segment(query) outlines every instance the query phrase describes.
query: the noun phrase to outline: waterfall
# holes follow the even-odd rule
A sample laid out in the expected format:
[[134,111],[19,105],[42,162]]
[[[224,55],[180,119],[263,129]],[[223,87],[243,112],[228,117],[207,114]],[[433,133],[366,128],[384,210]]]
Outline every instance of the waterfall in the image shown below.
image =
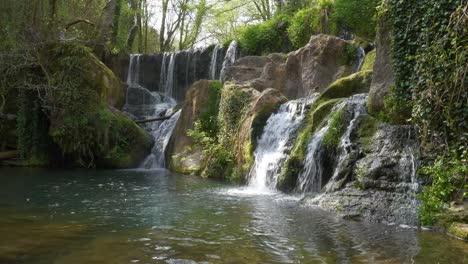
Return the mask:
[[301,124],[306,112],[305,108],[315,100],[315,96],[310,98],[306,98],[290,101],[280,106],[279,110],[274,114],[269,117],[257,145],[254,155],[254,164],[249,179],[249,187],[261,192],[275,189],[278,182],[278,177],[283,164],[287,157],[287,151],[292,147],[291,140],[295,135]]
[[139,74],[140,68],[141,54],[131,54],[130,56],[129,67],[127,77],[127,83],[129,86],[132,85],[138,85],[139,83]]
[[347,167],[349,167],[349,160],[353,160],[352,156],[358,154],[356,144],[351,141],[351,135],[352,131],[356,128],[356,123],[359,117],[360,116],[366,113],[366,104],[367,94],[359,94],[351,97],[345,100],[344,102],[346,105],[348,111],[351,112],[351,120],[348,125],[345,132],[341,138],[337,149],[338,151],[338,160],[334,170],[333,175],[330,180],[331,184],[327,184],[326,190],[331,190],[336,187],[334,183],[338,182],[340,177],[340,173],[346,170]]
[[359,46],[358,46],[356,50],[357,55],[357,60],[354,66],[354,71],[352,72],[356,72],[360,71],[365,59],[366,55],[366,54],[363,48]]
[[167,74],[167,69],[166,71],[167,63],[167,59],[169,55],[170,57],[170,53],[168,53],[164,52],[162,55],[162,60],[161,64],[160,77],[159,91],[164,92],[165,86],[166,88]]
[[172,115],[170,119],[159,122],[152,125],[153,130],[152,130],[151,134],[155,142],[150,154],[143,162],[141,167],[146,169],[165,168],[165,152],[166,148],[176,124],[177,124],[181,111],[181,109]]
[[[296,184],[295,191],[301,193],[312,192],[317,193],[321,191],[323,183],[322,181],[324,170],[323,165],[325,161],[325,150],[322,146],[323,139],[329,128],[332,119],[328,119],[327,124],[317,132],[312,137],[308,144],[306,157],[304,163],[304,167],[299,176]],[[338,174],[344,166],[344,164],[351,148],[351,141],[350,136],[358,117],[366,111],[365,107],[366,97],[365,93],[359,95],[355,95],[341,102],[332,108],[331,114],[345,107],[347,108],[344,110],[351,112],[351,120],[340,140],[338,148],[340,155],[332,178],[337,178]]]
[[209,72],[210,76],[209,77],[210,80],[214,80],[219,79],[215,77],[217,77],[218,61],[218,52],[219,54],[221,50],[222,52],[222,46],[219,44],[217,44],[214,48],[212,52],[210,67]]
[[329,126],[327,125],[314,134],[312,138],[309,142],[307,148],[307,154],[304,163],[305,165],[298,178],[295,189],[296,192],[304,193],[307,192],[319,192],[321,188],[323,168],[322,169],[323,155],[323,150],[321,147],[324,136],[328,130]]
[[134,119],[147,119],[164,116],[172,115],[170,119],[157,122],[151,122],[143,124],[143,128],[151,134],[155,143],[150,154],[140,166],[147,169],[164,168],[165,164],[164,158],[166,147],[168,143],[179,117],[180,111],[172,113],[176,101],[172,98],[173,94],[175,61],[176,53],[164,53],[162,59],[160,85],[164,93],[157,92],[153,92],[140,85],[141,55],[130,55],[129,67],[128,71],[127,80],[128,85],[125,104],[122,110]]
[[230,44],[226,52],[226,53],[222,66],[220,74],[220,80],[223,81],[224,79],[225,72],[227,67],[233,65],[237,58],[237,43],[234,39]]

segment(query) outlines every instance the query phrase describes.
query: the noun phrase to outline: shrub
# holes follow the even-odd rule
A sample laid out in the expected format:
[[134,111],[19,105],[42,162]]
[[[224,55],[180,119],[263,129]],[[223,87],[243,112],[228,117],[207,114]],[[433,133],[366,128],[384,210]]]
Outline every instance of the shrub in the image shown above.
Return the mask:
[[420,196],[422,203],[419,212],[421,223],[425,225],[431,225],[435,223],[437,217],[441,215],[444,209],[448,208],[448,204],[451,200],[464,197],[465,193],[462,192],[465,187],[468,168],[467,152],[465,150],[461,156],[456,155],[456,151],[452,151],[452,155],[448,156],[439,156],[433,164],[421,168],[417,173],[421,176],[429,176],[432,180],[432,185],[426,186]]
[[288,34],[294,48],[300,48],[307,44],[311,36],[319,33],[330,34],[334,31],[335,25],[330,17],[333,6],[333,2],[329,0],[321,0],[317,1],[313,1],[310,7],[299,10],[292,16],[290,25],[288,29]]
[[289,51],[289,39],[287,35],[287,29],[289,25],[289,18],[284,15],[279,15],[279,16],[259,24],[248,25],[243,30],[240,36],[239,41],[242,54],[247,55],[263,55],[275,52],[285,52]]
[[357,36],[371,40],[374,39],[376,32],[376,15],[377,7],[380,1],[378,0],[336,0],[334,8],[334,16],[337,22],[338,23],[343,24],[349,27]]

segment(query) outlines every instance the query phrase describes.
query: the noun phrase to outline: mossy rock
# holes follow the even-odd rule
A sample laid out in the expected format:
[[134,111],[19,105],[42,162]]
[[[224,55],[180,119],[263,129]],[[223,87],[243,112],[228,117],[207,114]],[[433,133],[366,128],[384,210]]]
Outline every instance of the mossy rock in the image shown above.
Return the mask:
[[326,120],[326,117],[330,115],[331,111],[336,104],[343,99],[338,98],[336,99],[332,99],[321,103],[309,112],[304,123],[301,128],[296,139],[290,155],[284,165],[279,176],[278,185],[279,189],[286,192],[292,191],[295,185],[298,175],[302,170],[304,165],[303,162],[305,158],[309,141],[315,132],[323,125]]
[[454,222],[454,223],[451,224],[448,230],[449,234],[450,234],[460,239],[467,241],[468,239],[468,224],[466,224]]
[[364,152],[368,152],[370,148],[374,137],[379,128],[379,121],[375,118],[369,115],[363,115],[358,118],[359,129],[359,140],[361,144],[361,146]]
[[373,71],[374,65],[376,58],[376,51],[375,49],[371,51],[370,51],[366,56],[361,68],[361,71]]
[[128,168],[137,167],[141,162],[149,153],[153,144],[153,141],[150,135],[142,128],[122,113],[116,110],[112,112],[104,108],[100,114],[110,115],[106,123],[99,127],[99,134],[105,137],[103,142],[102,157],[98,157],[97,165],[100,167],[119,168]]
[[347,77],[342,78],[336,81],[332,84],[319,96],[318,101],[323,101],[331,99],[340,98],[344,98],[349,97],[353,95],[363,93],[367,93],[369,90],[372,78],[372,71],[362,71],[351,75]]
[[99,96],[101,100],[112,106],[120,109],[125,102],[125,85],[109,68],[94,55],[91,50],[81,45],[71,42],[53,42],[45,44],[44,45],[41,50],[41,54],[45,61],[47,61],[46,68],[50,73],[52,77],[63,70],[64,64],[72,63],[78,59],[81,64],[81,72],[74,73],[82,79],[83,84],[95,91]]

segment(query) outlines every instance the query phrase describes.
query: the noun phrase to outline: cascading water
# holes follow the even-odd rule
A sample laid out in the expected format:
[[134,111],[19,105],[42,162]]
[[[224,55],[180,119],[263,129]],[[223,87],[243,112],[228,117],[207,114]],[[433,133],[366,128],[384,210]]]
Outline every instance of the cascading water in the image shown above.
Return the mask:
[[356,53],[357,59],[356,63],[355,63],[353,68],[353,72],[356,72],[360,71],[365,59],[366,55],[366,54],[363,48],[359,46],[358,48],[357,46]]
[[221,54],[222,50],[222,46],[219,44],[217,44],[214,48],[212,52],[210,67],[209,72],[209,79],[212,80],[216,80],[218,75],[218,71],[217,73],[218,67],[218,57],[220,52]]
[[366,113],[366,102],[367,94],[359,94],[351,97],[345,100],[344,102],[346,105],[347,109],[351,114],[351,120],[344,133],[337,148],[338,152],[338,160],[334,170],[333,175],[330,180],[331,184],[326,185],[327,190],[331,190],[335,188],[335,183],[339,181],[340,174],[349,166],[348,161],[353,159],[349,158],[353,155],[357,155],[356,149],[357,149],[356,143],[351,141],[351,132],[356,128],[358,117]]
[[281,105],[277,113],[271,115],[267,121],[266,125],[260,138],[254,154],[254,164],[250,174],[249,187],[256,190],[258,192],[262,192],[274,190],[277,186],[279,173],[284,162],[287,157],[287,150],[291,147],[290,140],[294,137],[304,118],[306,106],[315,100],[315,96],[310,98],[305,98],[291,101]]
[[[314,134],[308,145],[306,157],[304,163],[304,168],[299,176],[296,184],[295,191],[301,193],[306,193],[308,192],[317,193],[321,191],[323,185],[324,171],[323,165],[325,161],[325,150],[322,145],[325,135],[329,129],[332,120],[330,118],[324,127]],[[343,110],[348,114],[351,120],[341,138],[337,149],[338,151],[338,159],[333,174],[331,182],[338,181],[339,175],[344,169],[348,165],[346,161],[350,160],[349,157],[354,149],[351,139],[351,132],[355,129],[357,118],[366,112],[366,94],[358,94],[344,100],[338,104],[332,109],[332,113]],[[326,188],[333,189],[333,185],[328,186],[328,183]]]
[[[172,115],[169,119],[157,122],[149,122],[142,125],[152,136],[155,142],[150,155],[146,158],[141,167],[148,169],[160,168],[164,168],[165,164],[164,157],[165,150],[170,137],[180,115],[180,111],[176,113],[171,112],[177,102],[170,96],[172,90],[168,90],[169,96],[156,92],[152,92],[140,85],[139,73],[140,71],[140,59],[141,55],[131,55],[127,80],[128,85],[127,90],[126,102],[123,108],[123,110],[135,119],[148,119],[156,117]],[[172,81],[167,76],[174,77],[173,73],[174,69],[174,53],[165,55],[164,53],[161,74],[167,73],[163,75],[167,78],[162,78],[164,87],[171,87],[169,81]],[[165,61],[168,56],[170,60],[168,69],[166,72]]]
[[220,80],[223,81],[224,81],[225,71],[226,73],[226,68],[234,64],[237,58],[237,43],[234,39],[230,44],[226,52],[226,54],[223,63],[220,75]]
[[141,55],[139,54],[132,54],[131,56],[130,54],[130,59],[128,72],[127,79],[127,83],[129,86],[134,85],[138,85],[139,83],[139,79],[140,63]]
[[307,147],[307,154],[304,163],[305,165],[297,180],[295,191],[300,193],[311,192],[319,192],[322,182],[322,176],[323,170],[322,166],[323,158],[323,150],[321,147],[324,135],[328,130],[329,126],[327,125],[317,132],[310,141]]
[[178,53],[171,53],[167,73],[165,85],[163,90],[165,95],[169,97],[173,98],[174,90],[174,82],[175,74],[174,76],[175,70],[175,61],[177,54]]
[[165,152],[166,148],[176,124],[179,118],[181,109],[172,115],[170,119],[160,122],[152,124],[152,135],[155,141],[151,153],[145,160],[141,166],[146,169],[165,168]]

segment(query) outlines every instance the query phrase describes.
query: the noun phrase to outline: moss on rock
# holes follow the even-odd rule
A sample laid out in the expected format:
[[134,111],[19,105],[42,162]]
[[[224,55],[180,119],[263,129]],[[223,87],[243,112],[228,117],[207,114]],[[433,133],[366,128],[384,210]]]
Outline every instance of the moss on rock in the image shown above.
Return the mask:
[[379,121],[375,118],[369,115],[363,115],[359,117],[359,139],[363,150],[365,151],[369,150],[370,147],[373,141],[373,138],[377,131],[379,127]]
[[298,134],[291,152],[281,171],[278,182],[278,188],[283,191],[290,191],[294,188],[296,180],[303,167],[303,162],[306,155],[308,142],[312,136],[323,124],[333,108],[342,99],[338,98],[322,102],[312,110],[308,114],[305,121]]
[[368,93],[369,89],[372,78],[372,71],[363,71],[356,73],[347,77],[342,78],[336,81],[332,84],[319,96],[318,100],[321,101],[337,98],[344,98],[349,97],[356,94],[363,93]]
[[375,49],[371,51],[370,51],[366,56],[361,68],[361,71],[373,71],[374,65],[376,58],[376,51]]
[[454,236],[463,240],[468,240],[468,224],[458,223],[455,222],[451,224],[448,230],[449,233]]

